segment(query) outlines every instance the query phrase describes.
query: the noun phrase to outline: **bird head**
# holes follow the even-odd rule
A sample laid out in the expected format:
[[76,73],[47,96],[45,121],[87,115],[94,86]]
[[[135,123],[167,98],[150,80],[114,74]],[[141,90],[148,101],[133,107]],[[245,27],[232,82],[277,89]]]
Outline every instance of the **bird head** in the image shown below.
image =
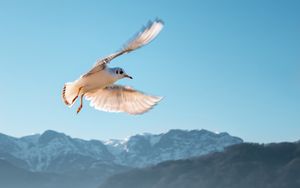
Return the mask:
[[116,67],[118,68],[114,68],[114,71],[113,71],[116,77],[118,77],[118,79],[127,78],[134,79],[126,73],[122,68]]

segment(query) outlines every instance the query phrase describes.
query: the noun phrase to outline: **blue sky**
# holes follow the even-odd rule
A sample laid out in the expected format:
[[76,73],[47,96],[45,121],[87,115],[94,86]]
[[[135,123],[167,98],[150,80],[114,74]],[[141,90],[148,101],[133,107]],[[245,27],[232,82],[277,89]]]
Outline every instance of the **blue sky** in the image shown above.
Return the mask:
[[[42,132],[48,129],[57,130],[76,137],[90,139],[123,138],[127,136],[143,132],[158,133],[173,129],[204,129],[221,132],[225,131],[251,142],[267,142],[294,141],[300,138],[300,1],[273,1],[269,0],[237,1],[115,1],[74,1],[0,1],[0,61],[1,65],[0,78],[2,86],[0,96],[0,132],[11,135],[18,136]],[[71,109],[65,106],[61,99],[61,90],[65,82],[74,80],[89,69],[98,58],[105,56],[117,50],[149,20],[157,17],[164,19],[165,27],[157,39],[147,46],[113,61],[110,65],[123,67],[135,79],[131,80],[121,80],[121,84],[129,85],[147,93],[164,96],[164,100],[150,112],[140,116],[132,116],[125,114],[106,113],[90,108],[86,100],[81,114],[76,115],[76,107]]]

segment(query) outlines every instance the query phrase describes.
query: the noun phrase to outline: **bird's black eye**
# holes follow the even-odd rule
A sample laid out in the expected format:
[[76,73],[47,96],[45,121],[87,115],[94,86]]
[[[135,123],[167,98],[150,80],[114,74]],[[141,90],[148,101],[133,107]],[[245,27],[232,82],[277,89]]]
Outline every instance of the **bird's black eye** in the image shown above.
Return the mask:
[[119,74],[119,70],[116,70],[116,74]]
[[120,70],[120,74],[123,74],[124,73],[123,70]]

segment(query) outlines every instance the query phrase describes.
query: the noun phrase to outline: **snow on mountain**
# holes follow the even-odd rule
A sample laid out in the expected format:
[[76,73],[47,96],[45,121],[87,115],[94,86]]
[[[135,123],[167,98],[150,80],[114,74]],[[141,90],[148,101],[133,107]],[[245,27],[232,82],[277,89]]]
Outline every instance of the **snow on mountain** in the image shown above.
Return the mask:
[[227,146],[243,142],[240,138],[230,136],[228,133],[215,133],[205,130],[193,130],[189,131],[181,130],[171,130],[164,134],[160,134],[156,135],[150,134],[135,135],[125,140],[111,140],[104,143],[106,145],[111,153],[115,154],[115,162],[119,164],[136,167],[142,167],[156,164],[163,161],[170,160],[183,159],[202,155],[217,151],[221,151]]
[[206,130],[193,130],[189,131],[181,130],[170,130],[169,132],[160,134],[141,134],[132,136],[122,140],[113,139],[103,142],[96,140],[92,140],[88,141],[76,138],[72,138],[62,133],[49,130],[42,134],[38,134],[17,138],[11,137],[0,133],[0,158],[5,160],[15,165],[32,171],[53,172],[64,172],[76,170],[82,170],[96,168],[102,168],[103,165],[118,168],[122,166],[137,167],[142,167],[156,164],[168,160],[183,159],[203,155],[212,152],[224,150],[224,147],[243,142],[240,138],[230,136],[228,133],[221,133],[217,134]]
[[[60,133],[53,131],[49,130],[40,135],[35,135],[23,137],[19,139],[11,137],[7,137],[4,139],[0,139],[0,149],[4,154],[3,150],[4,151],[14,157],[24,161],[27,163],[28,167],[31,171],[55,171],[66,170],[74,167],[81,168],[85,168],[85,165],[89,165],[89,163],[93,163],[95,161],[100,161],[104,163],[111,163],[113,159],[113,155],[109,152],[102,142],[95,140],[87,141],[79,139],[75,139],[68,136],[62,133]],[[75,161],[82,161],[78,163]],[[2,148],[1,145],[5,145]],[[70,166],[66,166],[67,163]]]
[[102,142],[106,145],[106,146],[109,151],[115,156],[117,156],[125,150],[126,150],[126,143],[128,139],[121,140],[115,139],[111,139],[107,141]]

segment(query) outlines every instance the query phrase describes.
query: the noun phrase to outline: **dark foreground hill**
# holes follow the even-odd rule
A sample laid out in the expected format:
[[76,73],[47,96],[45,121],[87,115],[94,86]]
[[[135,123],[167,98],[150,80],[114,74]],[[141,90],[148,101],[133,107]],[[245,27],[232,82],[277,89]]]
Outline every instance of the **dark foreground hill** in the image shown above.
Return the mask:
[[223,152],[216,153],[201,157],[192,159],[164,162],[152,167],[132,170],[128,172],[112,176],[100,187],[103,188],[300,188],[300,142],[296,143],[285,143],[262,145],[245,143],[232,146],[228,148]]
[[17,167],[4,160],[0,159],[0,188],[95,188],[97,183],[99,184],[99,176],[105,176],[101,170],[102,168],[105,173],[109,167],[112,170],[114,170],[113,167],[103,165],[101,168],[93,170],[85,170],[73,172],[58,174],[60,173],[42,172],[31,172],[25,169]]

